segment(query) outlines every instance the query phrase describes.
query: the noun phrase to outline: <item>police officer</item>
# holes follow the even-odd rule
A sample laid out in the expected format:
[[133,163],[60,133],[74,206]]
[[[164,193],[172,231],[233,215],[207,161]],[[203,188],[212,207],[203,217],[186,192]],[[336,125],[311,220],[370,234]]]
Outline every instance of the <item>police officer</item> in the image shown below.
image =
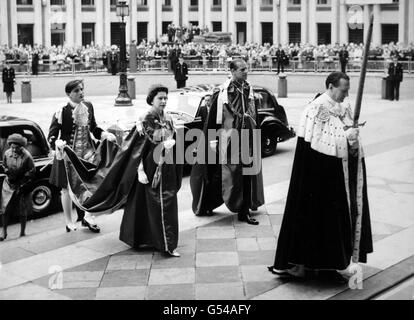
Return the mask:
[[393,61],[389,66],[388,72],[389,80],[391,84],[390,100],[395,100],[399,101],[400,85],[403,80],[403,68],[402,64],[398,62],[398,56],[395,55],[393,58]]
[[13,67],[11,67],[10,62],[6,60],[6,66],[3,70],[2,75],[3,86],[3,90],[6,94],[7,98],[7,103],[12,103],[12,95],[15,90],[14,86],[15,84],[15,71]]
[[188,66],[184,61],[184,59],[182,55],[179,56],[179,61],[176,65],[174,75],[175,73],[175,79],[177,83],[177,89],[183,88],[186,87],[186,82],[188,78]]

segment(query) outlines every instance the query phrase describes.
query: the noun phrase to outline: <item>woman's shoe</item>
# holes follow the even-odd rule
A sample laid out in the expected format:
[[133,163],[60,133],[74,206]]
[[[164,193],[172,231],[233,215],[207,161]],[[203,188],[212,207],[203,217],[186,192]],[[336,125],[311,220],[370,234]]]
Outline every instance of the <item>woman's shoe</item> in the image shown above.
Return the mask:
[[172,257],[181,257],[181,256],[178,252],[174,250],[175,251],[170,252],[172,251],[167,251],[167,254],[171,256]]
[[70,225],[66,225],[66,232],[69,233],[72,231],[76,231],[77,229],[78,228],[74,225],[72,224]]
[[6,240],[7,236],[7,234],[1,237],[0,238],[0,242],[4,242],[2,241]]

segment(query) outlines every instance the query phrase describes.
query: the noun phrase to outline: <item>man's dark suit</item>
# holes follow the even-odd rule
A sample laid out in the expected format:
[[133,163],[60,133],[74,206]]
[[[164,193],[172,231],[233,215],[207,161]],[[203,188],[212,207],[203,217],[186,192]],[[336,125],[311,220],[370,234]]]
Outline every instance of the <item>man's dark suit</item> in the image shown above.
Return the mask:
[[392,63],[389,65],[388,74],[388,81],[389,79],[391,85],[390,100],[395,100],[393,99],[399,100],[399,97],[400,85],[403,80],[403,67],[401,63]]

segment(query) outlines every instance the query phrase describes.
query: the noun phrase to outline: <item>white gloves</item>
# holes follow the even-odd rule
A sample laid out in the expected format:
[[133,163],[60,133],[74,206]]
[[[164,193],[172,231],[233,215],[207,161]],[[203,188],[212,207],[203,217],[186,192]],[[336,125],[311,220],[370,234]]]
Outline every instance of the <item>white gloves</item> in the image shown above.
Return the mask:
[[210,147],[213,151],[217,151],[218,141],[219,140],[213,140],[209,142],[210,146]]
[[55,151],[56,159],[59,160],[63,160],[64,155],[64,151],[63,150],[66,145],[66,142],[62,140],[57,140],[55,143]]
[[174,139],[170,139],[163,142],[163,144],[165,149],[168,150],[169,150],[175,146],[176,142]]
[[149,181],[147,176],[144,170],[143,162],[141,162],[138,168],[138,181],[142,184],[147,185],[145,184],[149,184]]
[[108,140],[108,141],[116,143],[117,141],[115,135],[109,132],[104,131],[103,133],[102,131],[101,137],[101,141]]
[[349,128],[349,129],[345,131],[346,136],[349,144],[352,149],[358,149],[359,147],[359,129],[357,128]]

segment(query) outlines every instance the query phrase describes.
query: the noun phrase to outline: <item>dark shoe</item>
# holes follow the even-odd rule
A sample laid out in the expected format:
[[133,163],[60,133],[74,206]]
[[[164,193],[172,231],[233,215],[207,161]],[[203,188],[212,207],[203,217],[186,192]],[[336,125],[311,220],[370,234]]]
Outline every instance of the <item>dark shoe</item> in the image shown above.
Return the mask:
[[238,220],[241,222],[246,222],[247,224],[254,225],[259,225],[259,222],[256,220],[250,217],[250,214],[246,214],[240,213],[238,216]]
[[0,237],[0,242],[2,242],[7,239],[7,234],[3,235],[5,236]]
[[100,227],[99,229],[98,225],[94,224],[90,224],[87,220],[83,219],[82,222],[82,226],[87,227],[88,227],[91,232],[96,233],[100,233]]
[[165,252],[171,257],[173,257],[178,258],[182,256],[175,250],[171,252],[172,251],[169,251]]
[[213,210],[206,210],[201,212],[196,216],[205,217],[209,217],[214,215],[215,214]]
[[70,225],[66,225],[66,232],[69,233],[72,231],[76,231],[77,229],[76,225],[72,224]]

